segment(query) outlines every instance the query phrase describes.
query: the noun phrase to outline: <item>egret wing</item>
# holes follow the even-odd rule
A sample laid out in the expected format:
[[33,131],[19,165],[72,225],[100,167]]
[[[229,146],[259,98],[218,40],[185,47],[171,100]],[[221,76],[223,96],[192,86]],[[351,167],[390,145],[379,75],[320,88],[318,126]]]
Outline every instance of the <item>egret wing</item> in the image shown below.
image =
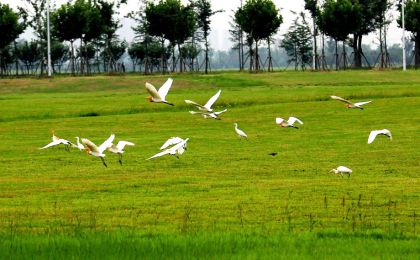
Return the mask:
[[205,107],[193,101],[189,100],[185,100],[186,103],[189,104],[193,105],[200,109],[200,108],[203,109],[207,109]]
[[90,150],[94,152],[95,152],[99,153],[99,149],[98,148],[93,142],[88,139],[84,138],[81,139],[82,144]]
[[353,104],[356,106],[361,106],[369,103],[373,101],[366,101],[364,102],[357,102]]
[[214,114],[218,116],[219,115],[227,111],[227,109],[225,109],[221,111],[214,112]]
[[169,138],[160,148],[160,150],[166,149],[167,147],[178,144],[184,141],[185,140],[179,137],[171,137],[173,138]]
[[155,87],[151,84],[147,82],[146,82],[145,86],[147,91],[148,91],[151,96],[156,99],[161,99],[161,97]]
[[112,143],[115,137],[114,133],[113,135],[112,133],[109,138],[99,146],[98,151],[99,149],[100,153],[102,153],[107,149],[113,145]]
[[292,125],[296,122],[301,123],[299,124],[303,124],[303,122],[299,119],[295,117],[289,117],[288,122],[288,123]]
[[158,157],[168,154],[171,152],[170,149],[166,149],[168,150],[165,150],[156,154],[151,157],[146,160],[148,160]]
[[124,149],[125,146],[134,146],[135,144],[131,142],[127,141],[119,141],[116,146],[118,150],[120,150]]
[[168,92],[172,85],[173,80],[172,78],[168,78],[168,79],[161,87],[158,91],[158,93],[163,100],[165,100],[165,98]]
[[336,96],[332,95],[334,96],[331,96],[331,98],[337,100],[350,104],[353,104],[351,102],[343,98]]
[[376,137],[379,133],[381,131],[375,130],[374,130],[370,132],[368,139],[368,144],[370,144],[374,141]]
[[280,124],[285,120],[282,118],[278,118],[280,117],[276,118],[276,124]]
[[53,141],[43,147],[39,148],[41,149],[45,149],[62,143],[60,142],[62,141],[56,140],[54,141]]
[[209,111],[211,111],[211,107],[216,101],[219,97],[221,93],[221,90],[219,90],[215,95],[210,98],[204,106],[204,108],[205,108]]

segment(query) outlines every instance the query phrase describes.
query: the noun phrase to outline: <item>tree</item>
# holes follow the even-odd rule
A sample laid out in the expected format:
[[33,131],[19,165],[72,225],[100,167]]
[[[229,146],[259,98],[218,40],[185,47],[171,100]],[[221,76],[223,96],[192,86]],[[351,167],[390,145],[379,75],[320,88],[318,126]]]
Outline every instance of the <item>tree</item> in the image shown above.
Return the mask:
[[210,2],[207,0],[196,0],[192,2],[194,7],[196,7],[196,11],[198,27],[200,28],[203,34],[204,43],[205,47],[205,71],[206,75],[208,73],[209,65],[209,46],[208,37],[210,33],[211,28],[210,27],[211,22],[210,17],[219,12],[222,12],[222,10],[213,11]]
[[324,4],[321,11],[319,15],[318,25],[325,34],[333,38],[335,41],[336,70],[339,66],[338,61],[338,52],[337,41],[343,41],[343,55],[344,67],[346,67],[346,59],[345,46],[344,42],[347,38],[350,33],[358,30],[360,26],[360,20],[361,14],[360,6],[352,4],[351,0],[327,0]]
[[313,32],[312,37],[313,35],[314,52],[313,55],[315,55],[315,70],[318,70],[319,66],[318,62],[317,49],[317,40],[316,38],[318,34],[318,30],[316,25],[316,21],[318,18],[318,16],[319,10],[317,6],[318,0],[305,0],[305,9],[309,11],[313,20]]
[[42,57],[38,41],[34,40],[30,41],[32,42],[24,41],[22,42],[17,45],[18,55],[20,60],[22,61],[26,68],[28,75],[33,69],[33,67],[36,62],[42,58]]
[[281,42],[280,47],[285,49],[289,57],[288,61],[289,65],[292,61],[295,65],[295,69],[296,71],[300,63],[301,70],[303,70],[307,67],[305,66],[310,63],[312,55],[312,50],[311,39],[312,35],[309,27],[305,20],[303,13],[302,13],[296,18]]
[[[24,31],[25,27],[24,23],[19,22],[19,14],[14,12],[7,4],[4,5],[0,3],[0,30],[1,34],[0,41],[0,59],[2,64],[2,68],[6,61],[6,56],[8,57],[9,52],[5,48],[11,43]],[[0,74],[3,75],[3,68]]]
[[[413,35],[414,43],[415,67],[417,68],[420,64],[420,1],[418,0],[407,0],[405,7],[405,17],[404,21],[406,30],[410,31]],[[401,15],[398,20],[398,22],[401,28],[401,26],[402,20]],[[399,6],[399,10],[401,11],[401,3]]]
[[231,36],[230,39],[234,44],[235,45],[231,48],[238,51],[239,70],[242,71],[244,68],[245,59],[244,58],[244,50],[243,48],[244,36],[243,32],[241,28],[234,17],[233,17],[231,22],[229,22],[230,27],[229,31]]
[[385,0],[352,0],[352,4],[359,9],[359,14],[358,21],[359,25],[353,32],[353,41],[352,45],[354,53],[354,68],[361,68],[362,64],[363,49],[362,48],[362,37],[376,30],[380,21],[381,16],[386,9],[387,1]]
[[247,33],[250,38],[255,42],[255,70],[258,72],[259,68],[258,45],[260,40],[267,39],[271,36],[276,33],[279,27],[282,22],[282,17],[274,4],[271,0],[247,0],[244,6],[240,7],[235,14],[235,19],[243,31]]
[[163,38],[168,40],[172,46],[173,52],[172,56],[173,60],[173,71],[175,68],[175,46],[178,45],[180,71],[182,71],[182,55],[180,45],[184,43],[187,39],[193,35],[195,27],[196,18],[191,5],[183,6],[179,0],[162,0],[157,4],[151,3],[146,6],[145,15],[145,29],[149,35]]

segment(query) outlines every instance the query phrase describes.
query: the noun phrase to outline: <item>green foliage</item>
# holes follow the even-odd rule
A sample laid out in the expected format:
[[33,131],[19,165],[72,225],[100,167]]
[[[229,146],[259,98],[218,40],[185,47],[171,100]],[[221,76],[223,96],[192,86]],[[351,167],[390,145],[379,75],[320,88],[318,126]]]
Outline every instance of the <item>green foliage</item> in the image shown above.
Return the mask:
[[289,58],[288,61],[289,63],[293,62],[295,65],[295,71],[300,64],[302,70],[306,69],[306,65],[310,63],[312,58],[312,48],[311,39],[312,35],[309,27],[305,20],[303,13],[301,16],[296,18],[281,42],[280,47],[285,49]]
[[321,30],[327,35],[333,38],[337,41],[342,41],[346,40],[347,36],[351,33],[358,30],[361,25],[361,10],[360,6],[356,4],[352,4],[351,0],[327,0],[324,4],[320,13],[318,21],[318,25]]
[[242,8],[239,8],[235,14],[235,19],[242,29],[244,31],[252,37],[254,41],[258,41],[262,39],[266,39],[276,33],[282,22],[282,17],[276,7],[274,3],[270,0],[247,0],[245,4]]
[[0,3],[0,30],[1,34],[0,41],[0,58],[2,55],[1,50],[12,42],[23,32],[25,28],[24,24],[19,22],[19,15],[12,10],[9,5]]
[[29,41],[31,42],[26,41],[20,42],[17,46],[19,59],[29,68],[31,66],[41,58],[40,54],[41,50],[39,46],[39,42],[35,40]]

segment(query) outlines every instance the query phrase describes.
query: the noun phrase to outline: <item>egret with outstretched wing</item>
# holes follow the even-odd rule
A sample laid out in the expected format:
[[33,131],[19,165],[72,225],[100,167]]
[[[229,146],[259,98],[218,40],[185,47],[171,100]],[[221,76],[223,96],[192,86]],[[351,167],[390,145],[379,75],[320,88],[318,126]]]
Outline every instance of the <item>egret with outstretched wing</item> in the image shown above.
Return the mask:
[[368,140],[368,144],[371,144],[375,139],[377,135],[384,135],[390,138],[391,142],[392,140],[392,136],[391,132],[387,129],[383,129],[381,130],[372,130],[369,135]]
[[200,111],[212,112],[213,110],[211,107],[216,101],[219,97],[221,93],[221,90],[219,90],[216,94],[209,99],[205,105],[201,105],[193,101],[189,100],[185,100],[186,103],[189,104],[196,106]]
[[147,97],[147,99],[151,102],[160,103],[164,103],[169,105],[174,106],[174,104],[170,103],[166,100],[166,97],[170,88],[171,88],[173,80],[172,78],[168,78],[168,80],[161,86],[159,90],[155,90],[157,89],[151,84],[147,82],[146,82],[145,86],[147,90],[151,96]]
[[331,96],[332,99],[340,101],[346,103],[345,106],[348,108],[358,108],[363,110],[364,108],[361,106],[367,104],[373,101],[366,101],[353,103],[348,100],[345,99],[337,96],[332,95],[334,96]]
[[107,167],[107,165],[104,159],[105,156],[104,151],[113,145],[112,144],[112,143],[115,137],[114,133],[113,135],[112,133],[109,138],[98,147],[93,142],[86,138],[83,138],[81,139],[82,143],[85,147],[86,151],[86,153],[100,158],[103,164]]
[[109,151],[113,153],[118,154],[119,158],[119,162],[122,166],[122,155],[124,152],[125,145],[126,146],[134,146],[135,144],[131,142],[127,141],[120,141],[116,144],[118,145],[113,144],[108,148],[108,152]]
[[285,119],[281,118],[276,118],[276,124],[277,124],[282,127],[290,127],[298,129],[298,127],[294,125],[296,121],[297,122],[300,124],[303,124],[303,122],[299,119],[295,117],[291,116],[292,117],[289,117],[287,121]]

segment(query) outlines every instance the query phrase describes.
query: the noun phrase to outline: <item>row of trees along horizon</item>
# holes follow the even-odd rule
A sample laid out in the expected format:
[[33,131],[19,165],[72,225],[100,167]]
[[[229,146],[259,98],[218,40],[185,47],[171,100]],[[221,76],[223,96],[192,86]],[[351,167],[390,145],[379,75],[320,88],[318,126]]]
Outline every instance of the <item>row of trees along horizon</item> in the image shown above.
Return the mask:
[[[117,17],[121,6],[126,4],[125,0],[108,1],[104,0],[74,0],[58,7],[52,6],[50,11],[51,41],[51,56],[54,73],[67,73],[85,75],[95,73],[127,72],[129,69],[147,74],[156,72],[160,73],[192,71],[203,71],[207,74],[212,68],[239,68],[239,70],[259,71],[264,70],[273,71],[274,67],[301,69],[312,68],[313,53],[315,53],[315,70],[357,68],[377,66],[383,68],[389,67],[393,64],[401,64],[401,49],[400,45],[387,46],[387,29],[392,20],[390,14],[394,10],[400,12],[397,21],[401,26],[401,0],[397,3],[386,0],[305,0],[305,9],[310,17],[302,13],[294,13],[292,24],[280,40],[274,38],[284,18],[271,0],[245,0],[230,19],[230,39],[234,44],[229,51],[213,51],[208,40],[211,29],[211,16],[225,10],[213,10],[209,0],[190,0],[185,6],[178,0],[139,0],[139,8],[126,16],[135,20],[136,25],[133,29],[136,36],[135,40],[129,44],[119,39],[116,31],[121,25]],[[20,7],[15,11],[6,4],[0,4],[0,76],[29,74],[46,74],[47,40],[47,17],[46,10],[47,0],[24,0],[26,8]],[[405,27],[411,34],[406,40],[409,65],[413,59],[415,68],[420,64],[420,0],[407,0],[405,8]],[[363,36],[377,31],[379,44],[376,50],[370,46],[362,44]],[[36,38],[30,41],[17,39],[28,27],[32,28]]]

